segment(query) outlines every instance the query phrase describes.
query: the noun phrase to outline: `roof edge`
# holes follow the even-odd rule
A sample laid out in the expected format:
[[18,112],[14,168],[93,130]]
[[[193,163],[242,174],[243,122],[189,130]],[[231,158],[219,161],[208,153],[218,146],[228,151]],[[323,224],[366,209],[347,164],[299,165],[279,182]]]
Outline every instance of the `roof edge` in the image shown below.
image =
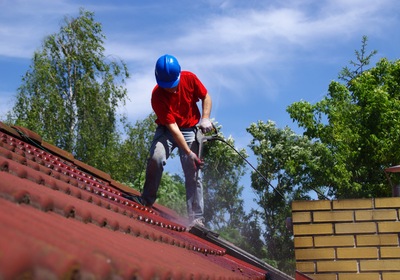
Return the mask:
[[105,181],[112,182],[111,176],[107,173],[89,165],[79,160],[74,158],[73,154],[43,140],[41,136],[35,132],[27,128],[20,126],[10,126],[0,121],[0,130],[12,135],[20,140],[25,141],[45,151],[48,151],[63,159],[70,161],[77,166],[83,171],[100,178]]

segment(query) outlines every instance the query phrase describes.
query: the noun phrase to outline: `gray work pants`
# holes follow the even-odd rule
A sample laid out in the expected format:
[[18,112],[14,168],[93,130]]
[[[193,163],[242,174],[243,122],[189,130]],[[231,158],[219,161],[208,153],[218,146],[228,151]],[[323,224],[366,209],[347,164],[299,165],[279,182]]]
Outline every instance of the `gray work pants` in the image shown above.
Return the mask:
[[[142,197],[148,205],[152,205],[155,201],[157,197],[157,193],[160,183],[165,164],[171,153],[177,146],[176,143],[168,129],[164,126],[159,125],[156,130],[150,150],[150,156],[147,163],[146,176]],[[202,186],[200,170],[194,167],[193,161],[183,152],[179,148],[180,159],[185,178],[186,198],[188,216],[191,221],[198,218],[203,218],[204,209],[203,194],[203,186]],[[199,145],[195,139],[196,127],[191,128],[181,129],[181,131],[188,145],[193,152],[198,154]]]

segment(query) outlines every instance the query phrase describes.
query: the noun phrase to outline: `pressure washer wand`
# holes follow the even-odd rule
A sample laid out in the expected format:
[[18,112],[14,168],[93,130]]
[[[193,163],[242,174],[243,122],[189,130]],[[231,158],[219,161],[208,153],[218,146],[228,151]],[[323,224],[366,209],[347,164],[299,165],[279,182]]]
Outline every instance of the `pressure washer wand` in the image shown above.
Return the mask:
[[249,165],[266,183],[277,193],[284,199],[284,195],[271,184],[264,175],[263,175],[238,151],[237,152],[236,148],[223,138],[219,136],[218,131],[214,124],[213,125],[214,133],[211,135],[204,135],[199,127],[197,128],[196,135],[196,140],[199,144],[199,148],[198,157],[201,159],[202,154],[203,150],[203,144],[208,141],[220,141],[224,143],[231,148]]

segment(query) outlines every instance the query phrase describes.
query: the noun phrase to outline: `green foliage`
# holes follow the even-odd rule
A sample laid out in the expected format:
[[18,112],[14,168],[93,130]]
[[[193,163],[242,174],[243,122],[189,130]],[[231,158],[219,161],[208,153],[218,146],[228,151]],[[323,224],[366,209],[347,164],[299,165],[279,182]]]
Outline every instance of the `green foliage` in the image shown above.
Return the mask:
[[319,193],[322,193],[317,182],[312,175],[318,173],[320,161],[326,149],[318,143],[310,141],[308,137],[297,135],[287,127],[280,129],[271,121],[265,123],[260,121],[251,125],[247,130],[253,137],[250,147],[257,157],[258,164],[257,168],[267,181],[254,171],[252,175],[252,187],[257,195],[256,201],[259,206],[258,210],[252,212],[252,217],[257,217],[255,222],[261,221],[262,229],[262,235],[266,244],[265,258],[269,263],[290,274],[294,272],[294,251],[292,234],[286,227],[286,218],[291,216],[291,201],[295,199],[309,199],[308,194],[310,190],[315,190]]
[[119,159],[118,168],[113,174],[114,179],[124,182],[134,182],[140,187],[143,183],[143,176],[145,172],[147,159],[149,155],[149,151],[150,147],[156,127],[155,118],[155,114],[153,113],[144,119],[138,121],[133,125],[129,123],[125,123],[125,138],[119,147],[117,154]]
[[[285,193],[291,194],[296,190],[295,187],[301,184],[303,193],[314,190],[320,193],[318,189],[324,179],[316,176],[320,174],[320,167],[321,161],[326,160],[328,150],[319,142],[312,142],[308,137],[295,134],[290,128],[286,127],[282,129],[277,128],[274,122],[270,121],[266,123],[259,121],[260,122],[251,124],[247,130],[253,137],[250,147],[258,158],[258,166],[264,176],[269,182],[265,182],[263,178],[256,173],[252,173],[252,185],[255,190],[263,193],[267,190],[279,199],[282,199],[281,194],[285,195]],[[276,182],[275,191],[269,186],[273,186],[273,182]]]
[[260,217],[255,210],[253,210],[244,216],[243,223],[239,230],[240,234],[243,238],[238,240],[237,245],[244,250],[249,253],[261,259],[266,258],[267,254],[265,243],[261,240],[263,230],[261,225],[264,223],[260,219]]
[[72,153],[78,159],[107,172],[112,172],[116,158],[103,156],[112,154],[118,149],[119,135],[117,128],[118,119],[116,111],[119,104],[124,104],[127,97],[126,90],[123,86],[129,75],[125,64],[121,61],[110,61],[110,57],[105,57],[103,44],[105,37],[102,33],[101,24],[94,21],[94,13],[82,10],[77,18],[65,18],[65,25],[61,27],[59,33],[48,36],[44,41],[42,49],[35,52],[30,69],[22,79],[22,84],[18,90],[15,106],[8,114],[8,122],[29,128],[42,136],[44,140]]
[[[167,172],[165,172],[162,177],[158,193],[157,203],[169,208],[173,210],[178,214],[183,217],[187,216],[186,201],[186,193],[185,186],[182,179],[177,174],[172,175]],[[142,173],[139,179],[139,176],[136,181],[132,183],[130,182],[124,182],[124,184],[138,191],[142,191],[142,187],[145,177]]]
[[361,50],[355,50],[356,59],[358,59],[355,61],[351,60],[350,63],[355,69],[351,69],[347,66],[343,68],[339,75],[339,79],[340,79],[348,83],[352,80],[354,79],[364,71],[364,67],[368,66],[370,63],[370,59],[378,52],[374,49],[370,54],[366,55],[366,51],[367,43],[368,39],[367,36],[363,36],[362,39],[362,43]]
[[[205,142],[203,157],[205,163],[203,171],[204,171],[203,181],[205,206],[205,218],[208,224],[211,228],[219,230],[226,227],[236,227],[240,225],[244,214],[243,201],[241,198],[243,187],[239,186],[239,182],[244,173],[245,162],[236,152],[221,141]],[[234,142],[231,138],[226,140],[230,145],[234,146]],[[247,157],[243,149],[239,151],[244,157]],[[223,139],[223,135],[219,136]]]
[[260,259],[264,259],[266,255],[265,245],[260,238],[261,234],[258,227],[256,228],[252,227],[256,224],[251,220],[247,220],[253,218],[252,214],[248,216],[247,215],[244,217],[243,224],[239,227],[224,227],[219,229],[218,232],[221,238],[230,242],[239,248],[252,255]]
[[265,254],[263,243],[261,239],[260,230],[256,222],[254,222],[251,215],[246,215],[244,211],[242,195],[243,187],[239,185],[240,180],[246,170],[246,163],[244,159],[247,155],[244,149],[234,150],[235,141],[231,138],[225,139],[221,132],[218,136],[226,141],[226,143],[217,140],[207,142],[204,146],[204,159],[205,163],[203,180],[205,205],[205,218],[208,226],[212,229],[216,230],[224,239],[229,241],[247,252],[252,253],[259,258],[263,258]]
[[187,216],[186,201],[186,191],[183,179],[177,175],[172,175],[166,172],[163,175],[158,193],[158,198],[157,202],[176,211],[176,212],[182,216]]
[[372,69],[364,70],[374,52],[365,58],[365,40],[357,58],[359,67],[354,71],[342,71],[340,78],[346,81],[346,86],[334,81],[329,86],[328,95],[314,105],[304,101],[296,102],[288,107],[288,111],[292,119],[298,123],[305,130],[304,134],[314,141],[320,141],[328,150],[322,162],[319,170],[326,179],[323,185],[330,187],[330,193],[338,198],[382,197],[391,195],[391,191],[384,173],[385,168],[398,164],[400,148],[398,144],[400,139],[400,61],[392,62],[382,58]]

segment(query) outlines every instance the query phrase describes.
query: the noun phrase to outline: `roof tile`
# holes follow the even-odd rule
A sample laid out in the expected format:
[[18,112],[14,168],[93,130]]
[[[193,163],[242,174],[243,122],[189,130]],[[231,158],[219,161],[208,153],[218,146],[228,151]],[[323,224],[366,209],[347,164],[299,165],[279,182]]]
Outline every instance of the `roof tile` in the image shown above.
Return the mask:
[[33,132],[21,127],[11,128],[0,122],[0,279],[30,278],[35,279],[76,279],[80,278],[101,279],[112,278],[135,279],[264,279],[270,273],[264,269],[245,262],[227,254],[225,248],[186,231],[186,221],[172,210],[156,203],[153,208],[143,207],[125,198],[122,193],[139,193],[114,180],[107,174],[73,158],[71,154],[42,141],[41,137]]

